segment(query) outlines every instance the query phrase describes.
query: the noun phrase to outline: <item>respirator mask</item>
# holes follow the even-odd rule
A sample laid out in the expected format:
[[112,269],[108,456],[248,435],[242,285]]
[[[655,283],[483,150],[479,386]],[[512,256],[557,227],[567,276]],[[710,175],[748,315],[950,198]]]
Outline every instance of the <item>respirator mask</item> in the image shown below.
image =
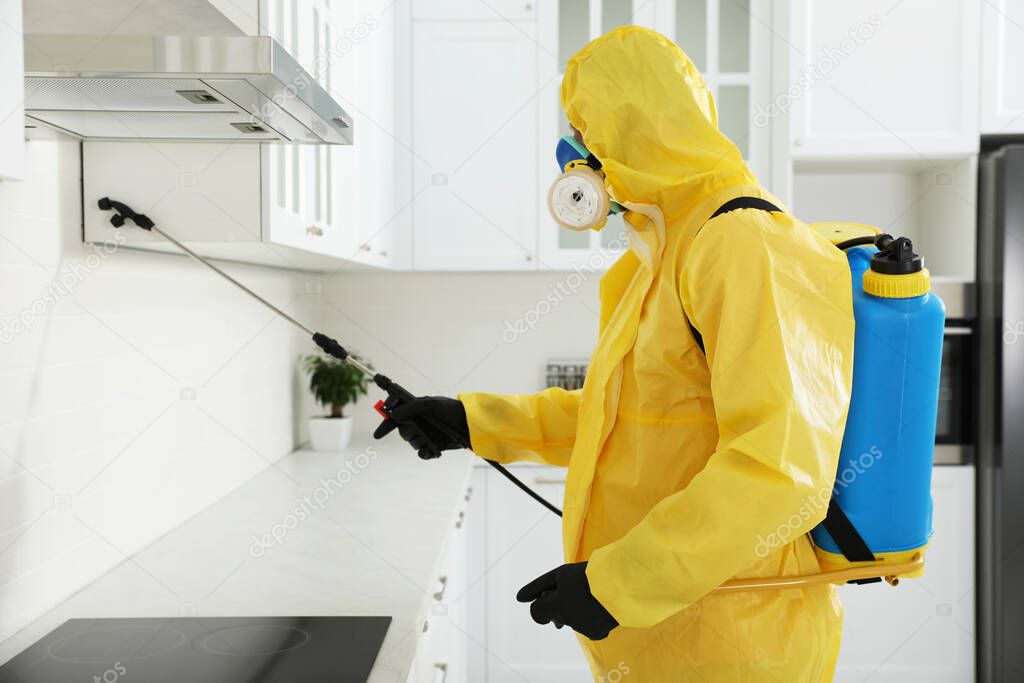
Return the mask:
[[548,206],[550,214],[559,225],[570,230],[582,231],[588,229],[599,230],[606,224],[607,216],[625,211],[623,207],[611,200],[607,191],[600,161],[580,142],[568,134],[560,139],[556,149],[556,160],[564,173],[552,183],[548,195]]

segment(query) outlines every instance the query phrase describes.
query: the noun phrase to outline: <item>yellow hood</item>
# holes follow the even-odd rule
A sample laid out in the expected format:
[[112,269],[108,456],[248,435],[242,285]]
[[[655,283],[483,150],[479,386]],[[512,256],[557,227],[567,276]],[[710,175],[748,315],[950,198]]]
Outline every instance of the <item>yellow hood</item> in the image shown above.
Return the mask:
[[561,89],[562,106],[573,126],[581,131],[586,147],[601,161],[612,197],[617,201],[659,205],[667,221],[677,216],[695,199],[729,186],[757,183],[734,144],[718,130],[714,100],[702,76],[684,52],[664,36],[643,27],[624,26],[595,39],[574,56],[567,65]]

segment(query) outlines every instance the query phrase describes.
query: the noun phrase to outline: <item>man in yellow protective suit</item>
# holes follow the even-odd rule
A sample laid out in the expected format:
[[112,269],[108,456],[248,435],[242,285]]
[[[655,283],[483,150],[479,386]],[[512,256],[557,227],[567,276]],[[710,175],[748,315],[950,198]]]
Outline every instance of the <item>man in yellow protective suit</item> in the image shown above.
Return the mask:
[[718,129],[714,103],[702,76],[682,51],[663,36],[643,28],[623,26],[586,45],[567,65],[561,91],[563,108],[586,148],[599,160],[611,198],[623,206],[631,247],[602,278],[600,333],[583,390],[550,389],[534,395],[462,394],[456,399],[426,396],[401,407],[377,431],[378,437],[395,428],[426,458],[460,445],[451,433],[466,434],[475,454],[503,463],[529,460],[568,467],[563,519],[564,565],[533,581],[520,592],[536,621],[575,628],[597,681],[616,670],[637,681],[829,681],[832,677],[840,643],[841,608],[833,586],[721,593],[711,592],[730,578],[769,577],[815,573],[819,568],[807,534],[823,517],[836,472],[851,390],[854,329],[850,274],[844,255],[785,210],[739,209],[708,219],[730,199],[753,196],[783,206],[759,185],[734,145]]

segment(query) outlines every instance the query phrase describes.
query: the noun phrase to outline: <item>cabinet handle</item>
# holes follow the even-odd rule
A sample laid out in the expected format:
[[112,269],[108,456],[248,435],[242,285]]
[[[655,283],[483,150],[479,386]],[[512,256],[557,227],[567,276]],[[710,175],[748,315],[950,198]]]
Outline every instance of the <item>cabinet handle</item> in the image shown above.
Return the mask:
[[533,256],[532,254],[528,254],[525,256],[525,260],[528,262],[532,262],[533,260]]
[[440,576],[438,579],[438,583],[440,586],[440,590],[434,593],[433,596],[434,600],[438,602],[442,602],[443,601],[448,582],[448,576]]
[[470,486],[471,487],[467,487],[466,493],[464,499],[467,502],[469,502],[472,496],[473,490],[474,489]]
[[439,662],[434,664],[435,671],[433,679],[434,683],[443,683],[447,680],[448,664],[441,662]]
[[365,244],[360,245],[359,250],[365,252],[371,251],[371,245],[367,243],[363,243]]
[[566,478],[554,479],[538,477],[534,479],[534,485],[562,485],[566,484]]
[[388,252],[385,250],[383,250],[379,252],[379,255],[382,257],[386,257],[388,256]]
[[463,525],[465,518],[465,511],[460,511],[457,520],[455,524],[455,529],[461,529]]
[[313,225],[306,228],[306,234],[310,236],[323,236],[324,231],[321,227]]
[[428,620],[424,620],[421,631],[423,633],[427,633],[428,631]]

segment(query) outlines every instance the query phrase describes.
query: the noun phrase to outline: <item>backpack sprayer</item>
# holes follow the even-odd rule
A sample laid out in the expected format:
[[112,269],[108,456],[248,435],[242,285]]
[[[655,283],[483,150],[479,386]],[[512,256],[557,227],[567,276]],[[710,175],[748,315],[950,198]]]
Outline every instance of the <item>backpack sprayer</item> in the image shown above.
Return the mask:
[[[930,290],[930,276],[909,238],[888,235],[871,226],[848,223],[821,223],[811,226],[845,254],[850,268],[855,332],[852,391],[834,488],[822,493],[825,500],[807,501],[810,507],[826,508],[825,518],[810,533],[820,572],[808,575],[729,580],[715,592],[792,587],[823,583],[898,583],[900,577],[919,577],[923,574],[924,553],[932,534],[931,480],[945,312],[943,301]],[[574,136],[563,136],[556,147],[556,159],[563,174],[553,182],[548,197],[549,212],[560,226],[573,230],[601,229],[607,216],[623,209],[609,197],[601,162]],[[782,211],[763,198],[742,196],[726,202],[707,220],[736,209]],[[779,533],[775,539],[757,539],[766,551],[790,541]],[[818,511],[801,508],[792,515],[802,521]],[[696,343],[703,350],[701,333],[690,324]]]
[[[161,229],[146,215],[138,213],[122,202],[105,197],[98,200],[98,206],[102,211],[114,210],[109,222],[116,228],[122,228],[128,220],[138,227],[158,234],[196,261],[207,267],[282,318],[298,328],[311,338],[315,344],[327,354],[356,368],[387,394],[387,399],[378,401],[374,407],[383,418],[391,418],[391,412],[396,408],[413,400],[415,396],[406,389],[386,376],[376,372],[349,354],[345,348],[335,339],[311,329],[268,301]],[[524,492],[553,513],[561,516],[561,511],[527,486],[499,463],[484,459],[492,466]],[[469,449],[471,445],[445,425],[438,422],[430,422],[433,426],[464,448]]]

